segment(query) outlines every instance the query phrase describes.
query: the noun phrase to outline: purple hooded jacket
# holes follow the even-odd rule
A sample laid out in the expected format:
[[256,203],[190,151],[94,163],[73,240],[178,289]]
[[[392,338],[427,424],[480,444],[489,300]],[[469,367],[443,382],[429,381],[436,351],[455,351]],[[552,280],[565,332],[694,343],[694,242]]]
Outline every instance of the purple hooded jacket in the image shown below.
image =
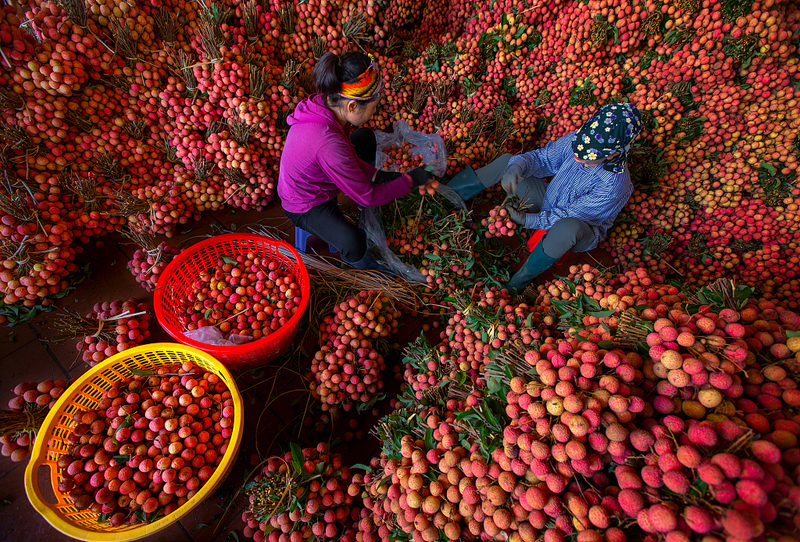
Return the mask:
[[294,112],[288,116],[287,122],[290,126],[281,157],[277,189],[284,210],[294,213],[303,213],[320,204],[330,201],[343,192],[360,206],[380,206],[409,193],[411,181],[407,175],[381,185],[370,184],[377,169],[359,159],[345,129],[338,121],[333,112],[325,106],[321,95],[313,95],[298,104]]

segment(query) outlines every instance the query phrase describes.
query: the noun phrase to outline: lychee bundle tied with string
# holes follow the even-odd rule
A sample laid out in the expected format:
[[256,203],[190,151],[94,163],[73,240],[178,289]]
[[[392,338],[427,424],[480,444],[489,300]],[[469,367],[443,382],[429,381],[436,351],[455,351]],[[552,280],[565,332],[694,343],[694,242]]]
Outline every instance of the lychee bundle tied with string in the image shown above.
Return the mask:
[[355,498],[360,494],[359,475],[353,476],[348,467],[343,466],[341,456],[329,452],[326,443],[320,443],[314,448],[301,449],[293,443],[290,451],[281,456],[269,458],[261,473],[248,486],[249,504],[241,519],[246,523],[243,534],[257,542],[270,542],[318,540],[338,540],[344,542],[355,542],[355,532],[351,524],[360,516],[360,509],[355,503]]
[[118,300],[111,302],[96,303],[92,311],[84,317],[75,312],[65,310],[54,321],[56,331],[55,342],[77,338],[82,339],[76,345],[76,349],[81,353],[83,361],[93,366],[109,357],[142,343],[150,337],[148,304],[132,298],[126,301]]
[[378,341],[387,340],[395,333],[399,324],[400,311],[388,297],[378,291],[363,291],[338,304],[335,314],[325,317],[320,338],[322,345],[312,360],[310,377],[312,394],[321,399],[323,410],[335,410],[340,407],[347,412],[356,404],[370,404],[385,386],[380,372],[385,369],[384,359],[378,349]]
[[484,234],[486,238],[499,237],[513,237],[517,230],[517,224],[509,218],[508,210],[501,206],[497,206],[489,211],[488,217],[481,220],[481,225],[487,228]]
[[123,234],[139,247],[134,253],[132,259],[128,262],[127,266],[138,282],[146,291],[151,292],[156,288],[160,274],[164,269],[181,250],[164,241],[157,244],[153,231],[153,227],[147,222],[138,227],[130,225],[128,231]]
[[15,397],[8,402],[8,410],[0,410],[0,454],[16,462],[24,461],[29,455],[30,449],[34,444],[36,435],[49,410],[63,393],[68,384],[64,379],[39,382],[20,382],[13,390]]
[[417,400],[422,400],[426,391],[438,385],[445,377],[449,376],[450,370],[449,366],[441,361],[439,351],[429,344],[424,335],[420,335],[415,341],[407,346],[404,351],[404,368],[403,379],[411,388],[411,392]]
[[146,291],[151,292],[155,290],[160,274],[172,259],[182,251],[180,249],[171,245],[168,242],[164,241],[155,246],[143,247],[136,250],[131,260],[128,262],[127,267],[134,276],[136,280]]
[[485,237],[489,238],[496,237],[513,237],[520,227],[511,218],[511,214],[509,208],[521,213],[525,213],[529,207],[516,197],[510,203],[508,195],[502,203],[489,211],[487,217],[481,220],[481,225],[487,229],[484,233]]

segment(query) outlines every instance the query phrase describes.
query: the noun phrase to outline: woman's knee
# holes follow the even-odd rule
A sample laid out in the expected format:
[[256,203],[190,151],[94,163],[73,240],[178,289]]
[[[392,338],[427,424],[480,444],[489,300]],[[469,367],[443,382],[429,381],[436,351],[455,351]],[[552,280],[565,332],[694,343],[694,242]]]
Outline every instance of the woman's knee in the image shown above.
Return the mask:
[[349,236],[342,236],[334,242],[332,243],[340,253],[342,258],[348,262],[358,262],[363,258],[367,250],[367,245],[363,235]]
[[584,247],[590,246],[595,236],[594,232],[589,225],[577,218],[569,217],[557,221],[549,231],[543,242],[544,242],[543,248],[547,254],[563,251],[563,254],[570,250],[576,249],[580,250]]

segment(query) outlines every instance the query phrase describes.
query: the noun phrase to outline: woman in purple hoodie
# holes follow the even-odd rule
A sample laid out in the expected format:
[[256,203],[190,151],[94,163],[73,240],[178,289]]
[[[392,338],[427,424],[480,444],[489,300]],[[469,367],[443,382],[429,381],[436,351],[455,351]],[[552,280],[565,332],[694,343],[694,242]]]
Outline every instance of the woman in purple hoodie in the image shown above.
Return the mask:
[[432,175],[422,168],[415,168],[403,174],[379,170],[374,167],[376,145],[374,132],[362,127],[350,134],[351,128],[361,126],[369,121],[376,111],[381,94],[382,83],[377,64],[372,57],[358,52],[349,52],[339,56],[330,52],[321,57],[313,72],[317,93],[300,102],[287,120],[290,126],[281,158],[278,182],[278,193],[285,213],[295,225],[313,234],[336,248],[344,261],[359,269],[385,269],[374,261],[368,252],[364,233],[346,219],[338,208],[337,197],[342,191],[360,206],[380,206],[408,194],[411,188],[426,184]]

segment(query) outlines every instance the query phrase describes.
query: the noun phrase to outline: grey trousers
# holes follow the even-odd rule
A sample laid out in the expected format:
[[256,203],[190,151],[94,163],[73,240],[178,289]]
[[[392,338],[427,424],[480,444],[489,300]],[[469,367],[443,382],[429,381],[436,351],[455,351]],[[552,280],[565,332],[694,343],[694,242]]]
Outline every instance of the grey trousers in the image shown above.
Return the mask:
[[[556,259],[560,258],[569,251],[580,252],[588,250],[595,240],[595,233],[589,225],[577,218],[567,217],[556,222],[548,232],[542,241],[542,248],[547,256]],[[517,188],[517,193],[524,204],[529,205],[529,212],[538,213],[541,209],[548,185],[541,178],[530,176],[519,181]]]

